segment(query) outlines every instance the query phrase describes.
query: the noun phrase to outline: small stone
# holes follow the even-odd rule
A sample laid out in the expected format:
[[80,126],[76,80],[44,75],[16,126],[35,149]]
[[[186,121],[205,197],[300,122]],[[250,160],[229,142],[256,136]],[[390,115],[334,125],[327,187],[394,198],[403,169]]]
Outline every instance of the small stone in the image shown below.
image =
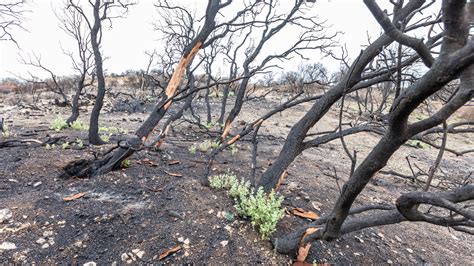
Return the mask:
[[363,254],[356,252],[352,254],[356,255],[354,256],[361,256]]
[[214,211],[215,210],[211,209],[208,211],[208,214],[212,214]]
[[389,264],[393,264],[393,261],[391,260],[387,260],[388,265]]
[[123,253],[121,256],[121,260],[124,261],[128,260],[129,258],[128,254],[127,253]]
[[40,247],[43,249],[49,248],[47,247],[51,246],[47,243],[44,244]]
[[295,190],[298,186],[299,185],[295,182],[289,182],[287,186],[287,190],[290,191],[291,191]]
[[320,209],[322,205],[322,204],[316,201],[312,201],[311,204],[314,209],[318,211],[321,211],[321,209]]
[[355,235],[355,239],[361,243],[364,243],[364,240],[356,236]]
[[92,261],[89,262],[87,262],[82,265],[85,266],[95,266],[98,264]]
[[384,237],[385,236],[381,233],[377,233],[378,236],[383,239]]
[[183,242],[183,244],[188,245],[190,244],[190,241],[187,237]]
[[144,256],[145,252],[139,249],[133,249],[132,252],[133,253],[140,259]]
[[413,253],[413,250],[409,248],[406,248],[406,249],[409,253]]
[[176,240],[178,240],[178,242],[183,243],[184,241],[184,237],[180,237]]
[[402,242],[402,239],[400,237],[396,236],[395,235],[395,239],[399,242]]
[[39,181],[33,184],[34,189],[35,188],[41,185],[42,183],[43,182]]
[[226,241],[221,241],[220,243],[222,247],[223,247],[227,246],[229,241],[225,240]]
[[301,190],[299,194],[304,200],[309,201],[310,201],[310,197],[306,192],[302,191]]
[[78,248],[82,247],[83,243],[82,241],[76,241],[74,244],[74,246],[78,247]]
[[2,242],[2,244],[0,244],[0,250],[12,250],[17,248],[15,244],[10,242]]
[[67,222],[64,220],[60,221],[58,221],[57,224],[59,225],[63,225]]
[[24,262],[27,258],[27,256],[22,252],[15,252],[13,255],[13,261],[18,263],[19,262]]
[[46,239],[42,238],[38,238],[40,239],[36,240],[36,243],[41,245],[45,243],[46,243]]
[[44,231],[43,233],[43,237],[51,237],[53,235],[53,231],[47,230],[49,231]]
[[12,213],[10,209],[6,208],[2,209],[0,209],[0,223],[2,223],[8,220],[12,217]]

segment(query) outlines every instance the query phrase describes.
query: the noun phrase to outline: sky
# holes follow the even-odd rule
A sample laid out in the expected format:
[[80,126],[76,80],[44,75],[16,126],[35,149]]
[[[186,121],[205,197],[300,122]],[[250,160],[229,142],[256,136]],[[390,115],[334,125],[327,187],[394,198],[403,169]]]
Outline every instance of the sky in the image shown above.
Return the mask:
[[[35,54],[41,57],[42,63],[49,68],[57,75],[68,75],[74,73],[71,67],[70,59],[63,54],[62,48],[73,51],[74,47],[74,40],[67,36],[59,27],[58,20],[53,11],[63,1],[57,0],[29,0],[23,26],[26,30],[19,30],[12,31],[19,46],[11,42],[0,41],[0,79],[7,77],[27,75],[28,71],[45,78],[45,73],[34,69],[19,62],[19,58]],[[137,5],[133,6],[125,18],[114,19],[111,29],[104,32],[102,48],[107,59],[103,64],[108,73],[120,73],[129,69],[142,69],[146,67],[148,57],[143,52],[153,50],[160,51],[163,47],[158,33],[153,30],[153,23],[159,19],[154,5],[157,1],[151,0],[140,0]],[[362,1],[346,0],[319,0],[310,10],[311,14],[327,21],[327,25],[331,25],[330,31],[337,31],[342,32],[337,39],[340,44],[346,44],[350,57],[355,58],[366,43],[369,35],[373,40],[381,33],[381,29],[365,6]],[[288,45],[288,41],[298,37],[293,31],[281,31],[266,49],[266,53],[273,53],[285,49]],[[339,63],[329,58],[323,58],[316,50],[306,54],[310,59],[304,63],[314,63],[321,62],[328,68],[333,71],[337,70]],[[185,6],[198,14],[206,6],[207,0],[167,0],[171,3],[177,3]],[[285,69],[296,69],[301,62],[299,58],[280,65]],[[230,13],[234,12],[232,5],[226,12]],[[382,4],[389,1],[378,1]],[[289,1],[293,0],[282,0],[279,2]]]

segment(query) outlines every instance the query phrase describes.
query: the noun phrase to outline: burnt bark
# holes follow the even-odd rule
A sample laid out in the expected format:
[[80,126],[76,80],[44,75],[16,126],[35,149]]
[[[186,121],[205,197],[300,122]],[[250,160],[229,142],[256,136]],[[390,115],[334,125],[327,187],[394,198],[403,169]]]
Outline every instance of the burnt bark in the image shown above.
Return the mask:
[[94,23],[91,29],[91,44],[93,51],[95,63],[96,70],[97,86],[97,92],[94,106],[91,112],[88,135],[89,143],[96,145],[100,145],[106,143],[99,137],[99,120],[100,112],[103,106],[103,102],[105,95],[105,79],[103,69],[103,62],[102,55],[100,49],[100,44],[99,31],[101,31],[101,18],[99,13],[100,11],[101,0],[96,0],[93,9]]

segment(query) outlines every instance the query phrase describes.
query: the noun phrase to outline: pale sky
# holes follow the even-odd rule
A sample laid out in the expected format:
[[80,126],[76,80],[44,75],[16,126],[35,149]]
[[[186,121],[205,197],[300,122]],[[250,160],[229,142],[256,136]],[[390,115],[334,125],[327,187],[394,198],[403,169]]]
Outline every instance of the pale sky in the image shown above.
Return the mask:
[[[0,41],[0,78],[10,77],[14,74],[25,75],[28,70],[33,71],[32,67],[23,65],[18,61],[19,55],[26,56],[33,53],[41,56],[43,64],[53,70],[58,75],[66,75],[74,73],[71,67],[70,59],[62,53],[61,46],[68,50],[75,49],[73,40],[62,31],[59,27],[58,21],[52,10],[58,6],[62,1],[58,0],[29,0],[28,8],[30,12],[26,13],[23,27],[29,31],[15,30],[14,36],[20,47],[11,42]],[[143,51],[156,49],[158,52],[163,45],[158,41],[160,37],[153,29],[152,22],[157,20],[157,12],[153,5],[157,1],[149,0],[140,0],[138,4],[131,8],[128,17],[114,20],[112,29],[104,32],[104,38],[102,44],[104,56],[108,58],[103,65],[108,72],[120,73],[128,69],[144,69],[148,60]],[[326,20],[328,25],[332,25],[332,30],[345,32],[337,38],[341,44],[346,43],[352,59],[356,57],[363,46],[367,44],[367,36],[371,35],[373,40],[382,31],[362,1],[346,0],[320,0],[311,9],[312,14]],[[298,37],[294,33],[282,31],[277,37],[267,48],[268,53],[280,51],[289,45],[289,41]],[[184,3],[188,7],[197,12],[206,6],[207,0],[167,0],[171,3]],[[322,62],[331,70],[337,70],[337,63],[330,59],[322,60],[318,52],[308,53],[311,59],[308,63]],[[284,64],[285,68],[295,68],[302,61],[298,59]],[[294,0],[281,0],[282,3]],[[377,1],[381,4],[389,1]],[[232,13],[232,6],[228,12]],[[34,73],[41,75],[38,71]]]

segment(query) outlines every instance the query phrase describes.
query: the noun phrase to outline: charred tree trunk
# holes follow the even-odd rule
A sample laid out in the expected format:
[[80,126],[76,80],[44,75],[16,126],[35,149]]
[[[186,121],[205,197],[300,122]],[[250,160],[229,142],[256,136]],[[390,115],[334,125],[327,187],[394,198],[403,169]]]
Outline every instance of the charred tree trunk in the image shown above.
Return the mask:
[[218,121],[219,125],[221,125],[224,123],[224,119],[226,111],[227,99],[228,99],[229,91],[230,84],[226,84],[224,87],[223,92],[223,96],[221,104],[220,113],[220,115]]
[[99,118],[100,112],[103,106],[103,102],[105,94],[105,79],[103,69],[103,61],[102,56],[100,50],[100,46],[99,33],[101,29],[101,18],[99,13],[101,1],[100,0],[96,0],[93,10],[94,12],[94,24],[91,30],[91,44],[93,51],[95,62],[97,82],[97,95],[94,106],[91,113],[89,127],[89,143],[96,145],[104,144],[104,141],[100,138],[99,133]]
[[[205,98],[204,96],[206,106],[207,122],[206,120],[207,125],[210,125],[212,122],[212,111],[209,97],[210,95],[210,88],[207,88],[205,92]],[[211,82],[211,78],[209,75],[207,78],[206,86],[209,87],[209,86]]]
[[[237,92],[235,102],[233,107],[228,115],[225,123],[223,132],[221,137],[221,141],[223,141],[226,139],[230,132],[231,127],[233,122],[240,112],[243,104],[244,102],[245,93],[249,82],[249,78],[244,78],[241,82],[239,86],[239,88]],[[246,72],[245,71],[244,76],[248,76],[249,74],[250,73]]]
[[74,122],[76,121],[80,114],[79,109],[79,102],[80,96],[84,87],[85,74],[82,74],[78,82],[77,83],[77,87],[71,103],[71,114],[69,118],[68,118],[66,122],[69,126]]

